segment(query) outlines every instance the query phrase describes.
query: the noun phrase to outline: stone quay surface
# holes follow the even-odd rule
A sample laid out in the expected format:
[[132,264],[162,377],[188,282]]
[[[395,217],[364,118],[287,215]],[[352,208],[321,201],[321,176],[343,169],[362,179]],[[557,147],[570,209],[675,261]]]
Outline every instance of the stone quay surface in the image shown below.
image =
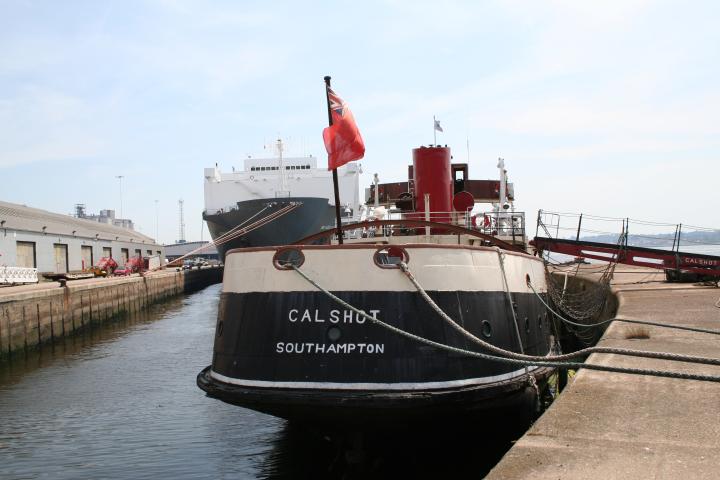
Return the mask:
[[[486,477],[492,479],[715,479],[720,478],[720,383],[584,370],[580,370],[573,381],[523,437],[519,440]],[[664,283],[664,272],[618,265],[612,283],[612,289],[619,303],[616,318],[633,319],[720,330],[720,289],[713,286]],[[612,322],[597,345],[720,358],[720,337],[716,335],[618,322]],[[587,362],[597,364],[713,375],[720,376],[720,367],[706,365],[605,354],[592,354]],[[631,338],[646,335],[650,338]]]

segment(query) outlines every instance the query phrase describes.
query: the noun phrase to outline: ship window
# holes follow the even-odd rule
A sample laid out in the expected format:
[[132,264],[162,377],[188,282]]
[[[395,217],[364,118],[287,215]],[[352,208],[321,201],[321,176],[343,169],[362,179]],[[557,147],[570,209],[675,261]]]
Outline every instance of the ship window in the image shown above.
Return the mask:
[[489,321],[487,320],[482,320],[481,324],[482,334],[484,337],[489,338],[492,336],[492,327]]
[[328,339],[332,342],[336,342],[340,339],[341,335],[341,331],[338,327],[332,326],[334,327],[330,327],[327,331],[327,335]]
[[284,248],[277,250],[273,258],[273,263],[275,267],[281,270],[290,270],[294,267],[299,267],[304,263],[305,259],[303,252],[299,249],[290,247],[291,248]]
[[406,263],[409,261],[409,256],[406,250],[402,248],[393,246],[394,247],[386,247],[377,250],[374,255],[374,263],[381,268],[399,268],[399,263],[403,262]]

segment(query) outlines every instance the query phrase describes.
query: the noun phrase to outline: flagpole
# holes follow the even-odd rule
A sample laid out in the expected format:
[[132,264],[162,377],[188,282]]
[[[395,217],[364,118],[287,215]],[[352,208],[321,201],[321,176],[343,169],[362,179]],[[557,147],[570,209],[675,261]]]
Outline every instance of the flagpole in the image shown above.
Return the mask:
[[432,145],[436,146],[437,145],[436,136],[436,130],[437,132],[436,124],[437,126],[435,116],[433,116],[433,124],[434,140],[434,144]]
[[[333,167],[333,181],[335,202],[336,218],[336,225],[338,240],[338,244],[343,244],[343,234],[341,226],[340,205],[339,191],[337,169]],[[331,77],[325,75],[324,79],[326,86],[326,95],[328,114],[329,127],[333,124],[328,91],[330,87]]]

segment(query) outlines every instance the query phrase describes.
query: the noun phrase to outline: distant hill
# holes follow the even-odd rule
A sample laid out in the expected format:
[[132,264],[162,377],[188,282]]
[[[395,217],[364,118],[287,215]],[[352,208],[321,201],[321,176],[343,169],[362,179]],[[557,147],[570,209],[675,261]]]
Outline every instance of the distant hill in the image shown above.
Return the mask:
[[[650,247],[672,247],[674,236],[673,234],[658,234],[636,235],[630,234],[628,240],[628,245]],[[704,244],[720,244],[720,229],[713,231],[695,231],[681,234],[681,245]],[[605,235],[585,236],[581,237],[581,240],[594,242],[614,244],[618,242],[619,234],[607,234]]]

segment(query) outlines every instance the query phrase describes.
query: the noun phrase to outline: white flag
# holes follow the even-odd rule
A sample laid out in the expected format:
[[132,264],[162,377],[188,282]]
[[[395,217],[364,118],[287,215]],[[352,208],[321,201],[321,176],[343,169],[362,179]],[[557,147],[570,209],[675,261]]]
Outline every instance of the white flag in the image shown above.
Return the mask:
[[434,129],[437,131],[443,132],[443,128],[441,127],[440,122],[439,120],[434,120]]

